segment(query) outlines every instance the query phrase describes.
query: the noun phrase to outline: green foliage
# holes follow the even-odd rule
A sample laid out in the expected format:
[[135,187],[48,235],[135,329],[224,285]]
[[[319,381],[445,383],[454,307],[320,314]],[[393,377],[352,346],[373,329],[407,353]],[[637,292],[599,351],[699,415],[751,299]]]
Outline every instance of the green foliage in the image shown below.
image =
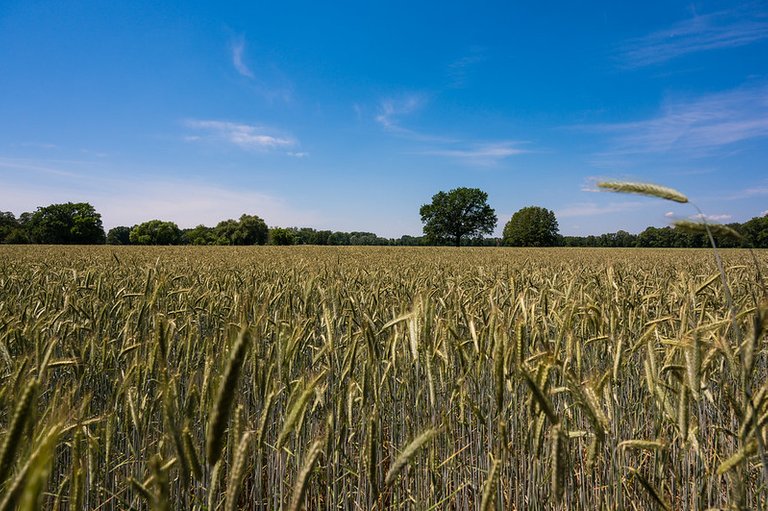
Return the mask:
[[214,233],[216,238],[216,244],[225,245],[262,245],[266,243],[268,238],[268,229],[266,224],[259,216],[243,214],[238,221],[231,219],[219,222],[214,229]]
[[768,248],[768,214],[761,217],[755,217],[741,225],[741,231],[754,248]]
[[477,188],[467,188],[461,187],[446,192],[440,191],[432,197],[432,202],[421,206],[420,211],[421,219],[424,224],[424,233],[432,243],[450,241],[457,246],[461,245],[462,237],[480,237],[484,234],[491,234],[497,223],[497,217],[494,210],[487,203],[488,194]]
[[290,229],[286,228],[273,228],[269,230],[269,243],[272,245],[293,245],[295,241],[294,235],[294,231]]
[[54,204],[44,207],[39,207],[31,216],[25,226],[29,240],[34,243],[57,244],[100,244],[105,242],[106,238],[102,225],[101,216],[89,203],[74,203],[69,202],[61,204]]
[[182,233],[178,226],[173,222],[167,221],[163,221],[155,219],[135,226],[130,232],[130,243],[138,245],[177,245],[182,243]]
[[0,212],[0,243],[23,243],[28,242],[26,235],[22,230],[22,227],[12,212]]
[[217,239],[213,228],[201,224],[191,229],[185,229],[183,233],[185,243],[193,245],[213,245],[217,244]]
[[504,245],[512,246],[533,247],[555,246],[559,243],[558,224],[554,212],[545,208],[536,206],[530,206],[521,209],[515,213],[505,226],[503,234]]
[[130,244],[130,236],[131,228],[126,226],[118,226],[109,230],[107,234],[106,240],[107,244],[114,245],[126,245]]

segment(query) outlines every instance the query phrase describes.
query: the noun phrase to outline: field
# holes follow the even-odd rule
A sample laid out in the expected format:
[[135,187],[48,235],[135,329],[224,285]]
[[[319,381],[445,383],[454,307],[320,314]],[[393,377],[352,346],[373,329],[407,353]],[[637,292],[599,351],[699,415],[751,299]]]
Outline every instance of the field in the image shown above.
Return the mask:
[[[768,466],[764,466],[768,414],[765,297],[753,259],[747,251],[722,252],[728,288],[724,287],[712,252],[706,250],[191,247],[3,247],[0,251],[0,509],[431,509],[761,509],[768,505]],[[756,253],[762,272],[768,274],[768,253]]]

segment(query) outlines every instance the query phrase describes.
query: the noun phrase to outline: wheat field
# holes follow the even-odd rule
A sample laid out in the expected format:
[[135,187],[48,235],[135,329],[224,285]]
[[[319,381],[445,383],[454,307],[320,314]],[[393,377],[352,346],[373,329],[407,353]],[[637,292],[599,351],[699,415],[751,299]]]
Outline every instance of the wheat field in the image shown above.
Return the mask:
[[320,510],[429,509],[763,509],[768,503],[768,392],[766,348],[768,304],[759,273],[768,273],[768,253],[722,250],[725,282],[710,250],[243,247],[2,247],[0,260],[0,509],[166,510],[303,509]]

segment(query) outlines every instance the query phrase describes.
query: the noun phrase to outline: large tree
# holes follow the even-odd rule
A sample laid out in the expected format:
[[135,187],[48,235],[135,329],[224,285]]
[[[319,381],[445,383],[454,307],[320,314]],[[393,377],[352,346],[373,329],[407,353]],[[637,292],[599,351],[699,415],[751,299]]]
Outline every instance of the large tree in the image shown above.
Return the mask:
[[554,246],[559,242],[558,225],[554,212],[538,206],[530,206],[521,209],[515,213],[505,226],[503,234],[504,244],[510,246],[538,247],[545,246]]
[[497,217],[494,210],[487,203],[488,194],[479,189],[461,187],[446,192],[440,191],[432,197],[432,202],[421,206],[420,213],[424,226],[423,230],[428,239],[433,242],[450,241],[460,247],[463,237],[480,237],[484,234],[492,234],[497,222]]
[[768,248],[768,214],[760,217],[755,217],[741,225],[741,229],[750,244],[756,248]]
[[214,229],[219,244],[240,245],[253,245],[257,244],[262,245],[266,243],[268,238],[268,229],[266,223],[259,216],[243,214],[238,221],[231,219],[220,222]]
[[54,204],[44,207],[39,207],[29,218],[24,225],[31,241],[35,243],[64,244],[97,244],[104,243],[106,239],[102,224],[101,215],[95,211],[94,207],[87,203],[74,203],[68,202],[61,204]]
[[114,245],[130,245],[130,236],[131,228],[127,226],[118,226],[109,230],[107,234],[106,240],[107,244]]
[[182,232],[175,222],[163,221],[155,219],[140,224],[132,228],[129,237],[131,244],[144,245],[177,245],[182,243]]

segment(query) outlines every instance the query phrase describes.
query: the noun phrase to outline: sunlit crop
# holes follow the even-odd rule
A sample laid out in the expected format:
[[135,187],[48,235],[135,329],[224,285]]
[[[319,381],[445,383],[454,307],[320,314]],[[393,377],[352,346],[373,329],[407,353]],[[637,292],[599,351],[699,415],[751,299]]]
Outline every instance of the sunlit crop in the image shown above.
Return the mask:
[[761,509],[767,501],[768,364],[766,340],[768,306],[757,270],[768,273],[768,253],[722,252],[731,303],[710,250],[223,247],[0,247],[0,509],[395,509]]

